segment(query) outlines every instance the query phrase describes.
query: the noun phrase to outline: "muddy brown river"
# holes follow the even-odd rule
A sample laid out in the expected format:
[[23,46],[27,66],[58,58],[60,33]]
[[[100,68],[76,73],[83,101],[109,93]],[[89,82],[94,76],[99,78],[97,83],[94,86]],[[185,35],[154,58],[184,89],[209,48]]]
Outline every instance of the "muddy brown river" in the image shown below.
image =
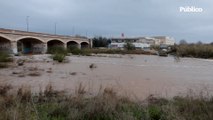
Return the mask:
[[[0,69],[0,80],[1,84],[7,83],[12,85],[15,87],[26,86],[30,86],[34,91],[43,90],[47,84],[51,84],[58,90],[64,90],[74,92],[79,85],[79,84],[83,84],[86,88],[91,94],[98,92],[101,86],[102,88],[109,87],[115,89],[119,93],[134,97],[134,98],[143,99],[152,94],[159,96],[168,97],[172,97],[176,95],[185,94],[192,90],[193,92],[198,94],[203,91],[207,91],[210,95],[213,91],[213,60],[200,59],[190,58],[182,58],[179,60],[174,59],[174,57],[163,57],[143,55],[110,55],[88,56],[72,56],[68,57],[70,63],[55,63],[49,58],[45,55],[37,55],[33,56],[25,56],[24,59],[30,59],[22,66],[16,66],[5,69]],[[41,75],[37,76],[29,75],[31,73],[36,71]],[[88,67],[93,63],[97,67],[92,69]],[[19,59],[24,57],[18,57],[17,59]]]

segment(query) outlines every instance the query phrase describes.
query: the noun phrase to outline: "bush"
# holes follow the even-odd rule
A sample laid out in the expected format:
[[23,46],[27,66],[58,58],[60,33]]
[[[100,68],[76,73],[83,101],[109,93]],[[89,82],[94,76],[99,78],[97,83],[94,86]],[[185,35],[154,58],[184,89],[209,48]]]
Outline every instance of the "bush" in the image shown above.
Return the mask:
[[79,49],[77,46],[70,46],[67,48],[69,52],[70,52],[74,50]]
[[201,44],[190,44],[186,45],[181,45],[177,46],[177,50],[176,54],[180,56],[181,57],[188,57],[203,58],[213,58],[213,45]]
[[4,52],[0,52],[0,68],[5,68],[9,65],[6,63],[10,62],[14,61],[13,60],[9,54]]
[[91,54],[91,49],[80,49],[76,47],[69,47],[68,50],[69,48],[69,52],[70,52],[74,55],[81,55],[90,56]]
[[154,50],[159,51],[160,50],[160,46],[158,45],[151,45],[150,48]]
[[85,50],[90,53],[101,54],[142,54],[151,55],[149,54],[154,55],[157,54],[152,52],[141,50],[127,50],[113,49],[87,49],[89,50]]
[[68,54],[68,50],[63,47],[52,47],[48,49],[48,53],[52,54],[53,61],[54,60],[59,62],[63,62],[65,59],[65,58]]
[[124,45],[124,48],[127,50],[135,50],[136,49],[134,45],[132,43],[128,42]]
[[70,52],[74,55],[81,55],[82,54],[82,50],[78,48],[70,48],[69,51]]
[[12,62],[12,58],[11,57],[8,53],[2,52],[0,52],[0,62]]
[[148,108],[148,112],[151,120],[160,120],[162,117],[162,112],[160,107],[158,106],[151,106],[149,107]]
[[51,54],[60,54],[67,55],[68,54],[68,50],[63,47],[50,47],[52,48],[48,48],[48,53]]
[[65,55],[60,53],[57,53],[52,56],[54,58],[52,59],[59,62],[63,62],[64,61],[66,56]]

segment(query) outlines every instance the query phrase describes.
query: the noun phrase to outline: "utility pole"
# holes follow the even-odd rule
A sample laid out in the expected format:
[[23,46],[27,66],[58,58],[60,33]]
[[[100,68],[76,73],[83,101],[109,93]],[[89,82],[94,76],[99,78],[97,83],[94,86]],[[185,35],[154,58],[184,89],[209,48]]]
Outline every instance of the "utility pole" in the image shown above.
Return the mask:
[[27,32],[29,32],[29,16],[27,16],[26,19],[27,28]]

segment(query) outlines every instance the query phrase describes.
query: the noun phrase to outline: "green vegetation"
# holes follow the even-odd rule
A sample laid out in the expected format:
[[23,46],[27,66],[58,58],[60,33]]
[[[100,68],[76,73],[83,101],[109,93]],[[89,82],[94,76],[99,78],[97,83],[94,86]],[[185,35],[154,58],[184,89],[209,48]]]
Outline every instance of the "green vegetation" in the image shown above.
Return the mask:
[[8,66],[8,62],[12,62],[13,60],[9,54],[5,52],[0,52],[0,68],[4,68]]
[[190,44],[185,40],[180,40],[179,45],[176,45],[172,47],[171,54],[173,54],[179,57],[190,57],[199,58],[212,59],[213,57],[213,43],[208,44],[204,44],[200,41],[199,41],[196,43],[190,43]]
[[129,43],[127,43],[126,48],[125,50],[115,49],[90,49],[88,48],[80,49],[74,46],[71,46],[66,49],[62,47],[53,47],[48,49],[48,53],[53,54],[54,61],[55,60],[61,59],[60,60],[66,56],[69,54],[67,53],[72,53],[74,55],[80,55],[87,56],[91,56],[92,53],[97,54],[143,54],[150,55],[154,55],[157,53],[141,50],[137,50],[133,44]]
[[63,47],[51,47],[50,49],[49,47],[47,53],[52,54],[62,54],[67,55],[68,54],[68,50]]
[[63,91],[58,91],[54,90],[52,86],[48,85],[44,91],[41,91],[37,94],[31,92],[30,88],[19,88],[16,94],[11,94],[10,91],[13,87],[9,85],[4,85],[0,86],[0,120],[9,120],[16,119],[21,120],[25,119],[30,120],[96,120],[209,120],[213,119],[213,98],[207,98],[201,95],[197,97],[191,95],[183,97],[174,97],[173,99],[169,99],[157,98],[151,95],[145,100],[141,102],[137,101],[131,100],[126,96],[120,96],[111,88],[100,89],[100,91],[95,95],[89,97],[85,88],[81,83],[78,88],[75,92],[75,94],[69,95]]
[[157,53],[154,53],[147,51],[132,49],[126,50],[128,49],[123,50],[117,49],[85,49],[72,48],[68,50],[68,51],[74,55],[80,55],[89,56],[93,53],[94,54],[143,54],[150,55],[154,55]]
[[93,40],[93,47],[97,48],[98,47],[108,47],[108,46],[110,43],[111,42],[110,39],[108,39],[104,37],[97,37],[93,38],[92,42]]
[[137,49],[133,50],[127,50],[113,49],[93,49],[92,52],[93,53],[99,54],[97,53],[101,54],[99,53],[112,54],[143,54],[150,55],[154,55],[157,53],[153,53],[148,51],[140,50],[135,50]]
[[160,46],[158,45],[151,45],[150,48],[154,50],[159,51],[160,50]]
[[128,42],[127,42],[124,46],[125,49],[129,51],[130,50],[135,50],[136,49],[134,45],[132,43]]
[[48,53],[52,54],[53,61],[54,60],[59,62],[63,62],[65,59],[65,58],[68,54],[68,50],[64,49],[66,48],[60,47],[52,47],[48,49]]
[[53,60],[60,62],[63,62],[65,59],[66,55],[59,53],[57,53],[52,56]]
[[2,52],[0,52],[0,62],[12,62],[12,58],[11,57],[8,53]]
[[89,49],[84,48],[86,49],[80,49],[76,47],[70,47],[69,46],[68,51],[74,55],[81,55],[90,56],[91,54],[91,50]]
[[153,53],[148,51],[138,50],[128,50],[112,49],[76,49],[70,52],[75,55],[86,55],[88,56],[92,54],[92,53],[97,54],[143,54],[149,55],[153,55],[157,54],[153,52]]
[[209,44],[180,44],[182,45],[178,45],[176,48],[176,52],[178,56],[183,57],[188,57],[203,58],[213,58],[213,45]]

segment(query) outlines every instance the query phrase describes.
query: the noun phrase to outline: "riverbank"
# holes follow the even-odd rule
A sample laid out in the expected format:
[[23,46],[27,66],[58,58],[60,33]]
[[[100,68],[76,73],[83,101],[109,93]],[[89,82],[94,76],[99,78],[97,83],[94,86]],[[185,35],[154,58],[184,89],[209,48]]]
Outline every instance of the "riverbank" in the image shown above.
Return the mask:
[[9,85],[0,85],[0,119],[4,120],[7,119],[13,119],[44,120],[67,120],[65,119],[73,120],[208,120],[213,119],[213,98],[208,95],[208,90],[206,93],[202,92],[199,96],[194,96],[192,91],[185,96],[176,96],[171,99],[165,98],[159,98],[151,95],[144,100],[134,100],[127,96],[121,95],[123,96],[118,95],[116,91],[112,88],[100,88],[97,94],[93,96],[87,96],[90,94],[86,91],[85,86],[80,84],[75,90],[75,94],[68,94],[63,91],[57,91],[51,85],[46,86],[45,90],[40,92],[36,94],[32,93],[30,87],[23,87],[19,88],[16,92],[11,93],[10,91],[13,87]]
[[213,45],[209,44],[187,44],[185,45],[178,45],[174,47],[174,52],[176,52],[176,55],[180,57],[189,57],[200,58],[209,59],[213,59]]
[[[209,59],[213,59],[213,45],[209,44],[183,44],[185,45],[180,45],[170,46],[170,49],[164,54],[169,54],[173,55],[177,57],[183,57],[198,58]],[[143,50],[135,49],[131,50],[123,49],[125,50],[117,49],[109,49],[105,48],[99,49],[86,49],[70,48],[66,49],[67,53],[71,53],[74,55],[84,55],[89,56],[92,54],[119,54],[123,55],[127,54],[142,55],[158,55],[158,53],[160,49],[159,47],[154,46],[149,50]],[[59,50],[59,52],[61,48],[54,48],[54,50],[60,49]]]

